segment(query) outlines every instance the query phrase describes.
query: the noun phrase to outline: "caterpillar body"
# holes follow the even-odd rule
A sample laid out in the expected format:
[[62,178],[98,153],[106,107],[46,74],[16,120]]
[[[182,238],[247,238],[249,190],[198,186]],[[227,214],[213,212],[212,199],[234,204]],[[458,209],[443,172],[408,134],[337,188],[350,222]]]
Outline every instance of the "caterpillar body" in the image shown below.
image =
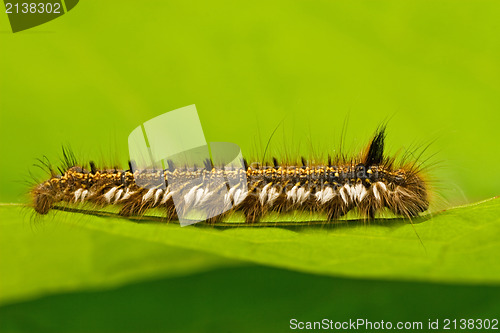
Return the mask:
[[216,222],[235,211],[242,211],[248,224],[258,222],[269,212],[285,213],[292,211],[307,211],[325,213],[328,221],[337,219],[355,209],[363,219],[372,220],[377,213],[387,209],[396,215],[408,218],[416,216],[429,208],[428,183],[416,162],[402,163],[384,155],[385,128],[381,127],[375,134],[363,152],[352,158],[341,157],[329,158],[326,163],[309,165],[303,157],[301,162],[293,165],[281,165],[275,157],[272,165],[250,164],[244,161],[245,169],[226,171],[226,177],[237,179],[246,176],[246,188],[233,187],[228,191],[224,184],[208,189],[190,182],[176,191],[181,191],[182,204],[174,205],[172,190],[167,181],[176,177],[193,178],[209,178],[221,171],[207,161],[204,168],[177,168],[171,164],[164,170],[157,170],[158,174],[165,179],[167,187],[161,188],[144,188],[137,185],[136,180],[140,175],[137,171],[112,169],[98,170],[91,161],[89,171],[69,157],[65,166],[58,174],[50,167],[51,177],[31,190],[33,208],[39,214],[45,215],[59,204],[92,203],[94,207],[119,206],[121,216],[141,216],[151,209],[156,208],[162,210],[165,220],[176,220],[178,209],[199,208],[207,209],[213,204],[214,192],[227,191],[225,195],[219,196],[220,204],[232,207],[224,213],[211,218],[207,222]]

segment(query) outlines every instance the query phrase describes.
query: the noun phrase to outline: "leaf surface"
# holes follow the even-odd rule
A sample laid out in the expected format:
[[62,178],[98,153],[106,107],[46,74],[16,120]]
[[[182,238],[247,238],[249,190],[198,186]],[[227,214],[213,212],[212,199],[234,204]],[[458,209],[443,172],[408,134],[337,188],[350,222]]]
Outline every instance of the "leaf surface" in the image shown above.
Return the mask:
[[2,302],[51,292],[113,286],[146,277],[183,275],[216,267],[248,262],[312,273],[337,276],[452,283],[489,284],[496,285],[500,284],[500,265],[494,253],[500,253],[500,200],[496,198],[479,203],[447,210],[429,218],[416,219],[412,225],[399,220],[367,225],[349,221],[333,225],[289,226],[259,228],[255,227],[238,227],[218,228],[199,226],[182,227],[172,223],[137,223],[125,219],[93,216],[62,212],[42,221],[32,222],[22,207],[14,206],[0,206],[0,284]]

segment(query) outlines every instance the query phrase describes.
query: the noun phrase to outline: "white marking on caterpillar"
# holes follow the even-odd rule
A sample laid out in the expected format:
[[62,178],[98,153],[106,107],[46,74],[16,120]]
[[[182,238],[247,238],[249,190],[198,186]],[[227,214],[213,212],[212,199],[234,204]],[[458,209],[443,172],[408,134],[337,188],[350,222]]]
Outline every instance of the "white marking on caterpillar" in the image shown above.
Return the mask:
[[82,192],[81,199],[80,199],[82,203],[85,199],[88,193],[89,193],[88,190],[85,190]]
[[308,191],[306,192],[305,188],[302,187],[297,190],[297,196],[296,200],[299,205],[303,203],[308,197],[310,193],[310,191]]
[[206,189],[201,188],[196,191],[195,190],[194,206],[198,206],[201,201],[203,197],[206,193],[207,189]]
[[114,186],[116,187],[111,188],[108,192],[103,195],[104,199],[109,203],[110,203],[112,198],[113,198],[118,187]]
[[170,187],[167,187],[164,192],[163,198],[162,199],[160,203],[161,204],[165,204],[170,197],[172,196],[173,192],[170,191]]
[[114,201],[115,204],[119,199],[120,201],[120,198],[124,190],[123,189],[119,189],[116,193]]
[[142,201],[144,203],[145,203],[151,199],[153,195],[155,190],[153,189],[151,189],[143,196]]
[[130,191],[127,187],[126,191],[121,200],[124,201],[122,200],[127,200],[132,195],[136,192],[134,191]]
[[383,191],[387,191],[387,187],[386,187],[385,183],[381,182],[377,182],[378,185],[382,187]]
[[209,189],[207,188],[203,188],[205,189],[198,189],[196,193],[196,196],[194,206],[200,206],[204,204],[213,194],[213,192],[209,192]]
[[[381,197],[379,192],[386,191],[387,189],[384,183],[380,182],[376,182],[373,187],[373,193],[376,200],[381,201]],[[380,185],[380,190],[379,188]]]
[[156,205],[159,200],[160,196],[163,194],[163,190],[162,189],[158,189],[155,193],[154,205]]
[[332,187],[328,187],[316,193],[315,195],[318,201],[323,205],[327,203],[329,201],[333,199],[336,194],[334,192]]
[[224,195],[224,201],[223,206],[224,204],[224,210],[228,210],[231,206],[232,205],[231,201],[231,197],[229,193],[229,192]]
[[244,191],[243,189],[237,189],[235,192],[233,197],[234,201],[234,205],[236,206],[240,204],[246,198],[248,194],[248,191]]
[[372,185],[372,189],[375,199],[379,201],[380,201],[380,196],[377,189],[376,185],[374,185],[373,187]]
[[357,193],[355,189],[355,185],[349,185],[348,188],[349,195],[351,199],[351,201],[356,201],[357,197]]
[[194,187],[190,189],[187,194],[184,195],[184,201],[187,207],[188,206],[189,206],[191,202],[192,201],[194,200],[195,192],[197,188],[198,187]]
[[323,204],[328,203],[326,202],[330,201],[337,195],[332,187],[328,187],[325,191],[324,195],[323,196]]
[[76,190],[74,194],[75,200],[76,203],[80,197],[82,192],[83,192],[83,189],[79,188],[81,189]]
[[366,195],[368,193],[363,185],[364,184],[358,183],[355,187],[354,189],[356,193],[356,196],[358,201],[361,202]]
[[204,197],[200,203],[200,205],[202,205],[206,203],[209,199],[211,199],[215,192],[216,191],[212,191],[208,192],[208,187],[207,190],[208,193],[205,194]]
[[347,184],[343,186],[340,191],[340,194],[345,204],[348,204],[348,198],[350,195],[350,188]]
[[268,183],[268,184],[264,186],[264,187],[260,193],[259,196],[259,200],[262,206],[264,206],[265,202],[267,198],[267,192],[269,188],[272,184],[273,183]]
[[185,207],[187,208],[191,206],[195,201],[196,196],[196,192],[202,185],[202,183],[191,188],[185,196],[184,194],[184,201],[186,206]]
[[232,203],[233,196],[237,188],[235,187],[231,187],[229,191],[224,195],[224,206],[226,210],[230,208]]
[[298,187],[296,184],[291,190],[287,192],[287,200],[292,201],[294,204],[296,201],[296,195]]
[[315,194],[316,200],[319,202],[323,201],[322,200],[322,198],[324,190],[319,190],[321,191],[317,191]]
[[279,197],[280,193],[275,187],[272,187],[269,191],[268,195],[268,199],[267,204],[271,206],[272,206],[275,200]]

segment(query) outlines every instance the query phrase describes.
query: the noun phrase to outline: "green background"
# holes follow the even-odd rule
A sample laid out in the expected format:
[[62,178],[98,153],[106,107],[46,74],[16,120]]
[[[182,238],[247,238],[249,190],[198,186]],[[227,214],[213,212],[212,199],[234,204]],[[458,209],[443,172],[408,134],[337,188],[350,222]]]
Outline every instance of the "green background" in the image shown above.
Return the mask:
[[[12,34],[6,14],[0,16],[0,203],[27,203],[31,171],[37,178],[44,175],[31,164],[44,155],[56,163],[63,144],[71,145],[80,159],[123,165],[127,160],[127,136],[136,126],[160,114],[187,105],[196,104],[207,140],[237,142],[246,156],[259,156],[272,131],[279,125],[270,147],[271,153],[316,156],[323,152],[335,153],[345,118],[349,118],[345,142],[353,151],[362,147],[380,123],[389,119],[387,144],[390,152],[433,142],[428,151],[438,207],[486,199],[498,195],[500,180],[497,176],[499,131],[500,81],[500,3],[493,1],[239,1],[88,1],[80,2],[70,13],[39,27]],[[1,330],[110,330],[241,331],[286,330],[289,318],[296,316],[305,320],[358,318],[418,320],[449,315],[478,317],[499,312],[499,287],[492,286],[375,281],[313,275],[247,264],[198,251],[186,253],[174,248],[144,249],[142,245],[135,245],[144,256],[195,258],[184,265],[165,265],[162,271],[128,280],[126,285],[110,282],[89,288],[49,289],[4,305],[0,310]],[[34,261],[38,261],[31,238],[14,237]],[[70,234],[82,232],[77,226],[66,232],[51,234],[46,244],[61,242]],[[21,233],[33,233],[28,211],[23,213]],[[92,243],[94,256],[106,256],[111,247],[101,248]],[[29,274],[52,275],[42,268]],[[109,236],[102,243],[121,242]],[[57,246],[47,254],[57,258]],[[8,254],[2,251],[0,259],[6,263]],[[101,268],[117,273],[111,266]],[[69,248],[80,242],[77,237]],[[73,275],[82,273],[75,267]]]

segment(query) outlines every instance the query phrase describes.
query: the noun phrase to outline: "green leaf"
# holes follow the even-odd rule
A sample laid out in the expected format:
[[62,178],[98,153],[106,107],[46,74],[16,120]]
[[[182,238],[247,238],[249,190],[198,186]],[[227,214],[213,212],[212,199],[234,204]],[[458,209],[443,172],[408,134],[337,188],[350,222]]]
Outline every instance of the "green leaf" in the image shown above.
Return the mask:
[[136,223],[125,219],[100,217],[61,212],[42,221],[30,221],[19,206],[0,206],[0,252],[2,256],[0,263],[1,302],[59,291],[111,286],[146,277],[180,275],[223,265],[234,265],[244,261],[313,273],[337,276],[457,283],[500,284],[500,265],[493,253],[500,253],[500,200],[496,198],[476,204],[456,208],[428,217],[419,218],[411,225],[401,220],[393,220],[367,225],[349,221],[331,226],[277,227],[270,228],[240,227],[217,228],[198,226],[182,227],[172,223]]
[[234,265],[235,261],[205,253],[166,245],[137,237],[129,237],[114,230],[116,224],[110,221],[111,230],[99,230],[90,226],[96,223],[108,224],[106,219],[84,216],[76,214],[58,214],[51,218],[38,221],[31,219],[31,213],[18,206],[0,206],[0,304],[3,304],[57,292],[68,292],[88,289],[114,287],[138,280],[180,276],[223,266]]

